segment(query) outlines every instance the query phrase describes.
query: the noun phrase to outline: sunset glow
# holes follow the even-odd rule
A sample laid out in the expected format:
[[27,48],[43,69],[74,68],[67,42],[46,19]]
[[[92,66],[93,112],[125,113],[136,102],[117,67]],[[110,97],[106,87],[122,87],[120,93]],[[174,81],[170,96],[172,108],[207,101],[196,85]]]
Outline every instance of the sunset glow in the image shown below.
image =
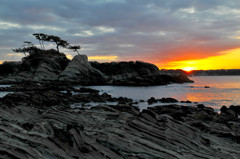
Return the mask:
[[91,61],[98,60],[102,61],[100,60],[105,61],[114,61],[118,59],[118,56],[90,56],[87,58]]
[[[168,62],[165,66],[165,69],[182,69],[186,71],[197,70],[206,70],[225,69],[239,69],[240,67],[240,48],[236,48],[238,49],[234,49],[220,52],[219,54],[221,55],[217,56],[214,56],[203,59],[196,60],[178,61],[172,61]],[[164,68],[164,66],[158,65],[161,68],[159,69]]]
[[[118,56],[88,56],[88,60],[91,61],[108,62],[115,61],[119,60],[118,59]],[[72,60],[71,59],[74,57],[71,55],[66,55],[68,59]]]
[[185,68],[180,68],[183,70],[189,72],[193,70],[195,70],[195,68],[193,67],[183,67]]
[[[58,36],[77,46],[82,46],[78,53],[88,56],[89,61],[109,62],[116,61],[142,61],[155,64],[161,69],[182,69],[186,71],[197,70],[220,69],[240,69],[240,29],[239,25],[240,1],[233,0],[223,1],[193,1],[189,0],[183,1],[160,1],[152,0],[141,3],[136,3],[135,1],[115,0],[110,0],[74,1],[67,3],[67,7],[65,1],[59,1],[58,5],[51,1],[44,5],[36,4],[34,2],[11,0],[13,1],[1,1],[0,7],[3,14],[0,14],[0,60],[9,61],[21,61],[25,54],[15,54],[12,49],[21,47],[23,41],[30,40],[35,46],[40,47],[38,40],[32,38],[32,33],[45,33]],[[65,53],[68,59],[72,59],[77,54],[65,48],[60,48],[60,52]],[[43,42],[47,49],[56,49],[53,43]],[[13,5],[18,6],[18,10],[25,12],[17,12]],[[81,9],[76,9],[76,6],[81,6]]]

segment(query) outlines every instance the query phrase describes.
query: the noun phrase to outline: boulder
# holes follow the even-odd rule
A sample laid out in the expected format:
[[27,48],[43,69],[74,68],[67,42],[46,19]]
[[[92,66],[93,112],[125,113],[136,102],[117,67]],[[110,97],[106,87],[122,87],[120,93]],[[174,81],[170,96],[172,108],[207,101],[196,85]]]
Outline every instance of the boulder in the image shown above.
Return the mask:
[[159,101],[153,97],[151,97],[151,98],[147,100],[148,104],[158,103],[157,102]]
[[85,85],[94,84],[100,84],[104,83],[104,78],[101,72],[98,70],[92,67],[88,61],[88,59],[86,55],[76,55],[72,60],[63,72],[62,71],[59,77],[59,81],[64,82],[77,83]]
[[42,81],[54,81],[58,80],[58,77],[62,70],[61,69],[60,63],[59,63],[54,59],[56,58],[48,58],[50,59],[45,59],[41,62],[36,71],[34,75],[33,76],[33,81],[39,82]]
[[163,98],[158,100],[163,103],[177,103],[179,101],[173,98]]
[[219,114],[219,119],[217,119],[221,122],[225,122],[231,120],[235,120],[239,117],[238,116],[237,112],[233,109],[232,108],[234,107],[228,108],[226,106],[222,106],[220,110],[221,112],[220,116]]

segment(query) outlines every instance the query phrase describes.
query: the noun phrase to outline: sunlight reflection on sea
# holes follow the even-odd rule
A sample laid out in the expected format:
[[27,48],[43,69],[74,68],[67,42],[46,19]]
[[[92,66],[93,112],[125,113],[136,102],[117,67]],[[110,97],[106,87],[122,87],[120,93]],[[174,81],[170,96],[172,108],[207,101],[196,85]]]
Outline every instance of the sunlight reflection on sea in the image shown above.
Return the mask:
[[[102,92],[106,92],[110,94],[114,97],[119,97],[121,96],[131,98],[137,101],[142,100],[146,100],[152,97],[158,98],[169,97],[175,98],[180,101],[184,101],[189,100],[193,102],[197,102],[200,104],[204,104],[205,106],[209,106],[213,108],[217,111],[224,105],[228,106],[233,105],[240,105],[240,76],[194,76],[196,77],[189,77],[196,82],[193,83],[173,84],[162,86],[136,87],[114,86],[87,86],[90,88],[97,89]],[[139,103],[140,109],[145,108],[152,105],[148,105],[146,102],[144,103]],[[211,88],[205,88],[205,86],[209,86]]]

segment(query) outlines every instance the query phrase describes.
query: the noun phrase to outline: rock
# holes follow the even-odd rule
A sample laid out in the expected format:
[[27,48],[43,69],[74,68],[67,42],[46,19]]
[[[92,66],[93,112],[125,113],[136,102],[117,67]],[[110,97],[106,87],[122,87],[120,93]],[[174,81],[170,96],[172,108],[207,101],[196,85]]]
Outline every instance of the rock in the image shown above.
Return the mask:
[[221,110],[220,108],[221,113],[218,120],[221,122],[225,122],[231,120],[236,120],[238,117],[237,111],[236,113],[235,110],[230,108],[225,107],[227,106],[222,106]]
[[182,101],[179,103],[192,103],[192,102],[188,100],[186,101]]
[[173,98],[163,98],[158,100],[163,103],[177,103],[179,101]]
[[169,98],[155,99],[154,97],[150,97],[152,98],[148,99],[147,103],[148,101],[148,104],[158,103],[156,102],[169,103],[176,103],[179,101],[173,98]]
[[96,84],[102,84],[104,83],[104,79],[102,73],[96,69],[92,67],[88,61],[87,56],[85,55],[76,55],[68,65],[64,71],[62,72],[61,73],[59,77],[59,81],[67,83],[69,82],[72,83],[76,83],[85,85]]
[[1,80],[0,79],[0,83],[7,83],[11,84],[20,83],[28,83],[37,82],[39,83],[49,81],[54,82],[58,79],[58,75],[64,70],[69,61],[66,57],[65,54],[60,53],[55,50],[43,50],[37,49],[34,53],[27,56],[22,59],[22,63],[17,64],[18,68],[14,74],[10,75],[10,74],[5,78]]
[[[114,85],[137,86],[141,86],[162,85],[171,83],[175,83],[192,82],[187,76],[182,73],[163,74],[155,65],[148,63],[138,61],[134,62],[126,62],[99,63],[95,62],[89,63],[86,55],[78,55],[73,58],[71,62],[67,59],[65,55],[54,50],[44,50],[36,49],[33,53],[27,56],[22,59],[23,62],[10,67],[11,69],[6,72],[10,72],[8,76],[3,73],[6,78],[0,79],[0,84],[30,83],[28,82],[47,83],[45,82],[52,83],[58,82],[62,84],[67,84],[96,85]],[[2,68],[6,67],[4,65]],[[1,64],[0,67],[1,70]]]
[[54,58],[50,58],[48,59],[44,59],[39,65],[34,75],[33,76],[33,81],[37,82],[44,81],[57,81],[58,79],[58,77],[61,71],[62,71],[61,68],[60,64],[56,62]]
[[239,116],[240,114],[240,106],[236,106],[232,105],[228,108],[232,110],[234,110]]
[[93,89],[84,87],[82,87],[80,88],[77,90],[76,89],[77,92],[86,93],[98,93],[101,91]]
[[159,101],[157,100],[153,97],[151,97],[151,98],[147,100],[148,104],[158,103],[157,102]]
[[121,104],[114,106],[109,106],[112,108],[120,111],[121,112],[127,112],[134,115],[138,115],[140,112],[139,113],[139,108],[134,106],[132,106],[125,104]]
[[205,107],[206,106],[202,104],[198,104],[197,107],[197,108],[201,108],[201,109]]
[[163,85],[175,82],[178,83],[188,82],[192,82],[192,81],[188,79],[188,77],[183,74],[177,74],[165,75],[161,73],[159,69],[155,65],[148,63],[137,61],[135,62],[132,61],[128,62],[123,62],[115,63],[117,62],[105,63],[92,62],[91,66],[99,70],[105,75],[105,79],[108,79],[108,84],[113,85],[137,86]]
[[[71,108],[68,104],[72,102],[78,102],[85,98],[90,101],[109,100],[113,99],[109,94],[100,95],[96,92],[85,94],[73,94],[61,93],[55,90],[47,90],[41,89],[41,91],[20,92],[14,94],[10,94],[0,99],[0,142],[1,158],[37,158],[41,159],[56,158],[66,158],[70,159],[79,158],[86,158],[90,159],[101,158],[146,158],[150,159],[163,158],[198,158],[239,158],[240,154],[239,149],[240,125],[238,120],[226,119],[223,121],[213,119],[220,117],[222,113],[231,113],[239,108],[232,105],[230,108],[224,107],[220,110],[223,112],[219,115],[210,108],[202,106],[197,107],[176,105],[151,107],[140,112],[139,109],[128,104],[121,104],[113,106],[107,105],[96,106],[89,109],[83,109]],[[114,100],[123,100],[130,101],[128,98],[114,98]],[[67,100],[67,104],[63,105],[63,100]],[[47,104],[51,101],[56,104]]]
[[128,104],[132,103],[133,100],[129,98],[123,97],[118,97],[120,98],[115,98],[118,102],[120,104]]

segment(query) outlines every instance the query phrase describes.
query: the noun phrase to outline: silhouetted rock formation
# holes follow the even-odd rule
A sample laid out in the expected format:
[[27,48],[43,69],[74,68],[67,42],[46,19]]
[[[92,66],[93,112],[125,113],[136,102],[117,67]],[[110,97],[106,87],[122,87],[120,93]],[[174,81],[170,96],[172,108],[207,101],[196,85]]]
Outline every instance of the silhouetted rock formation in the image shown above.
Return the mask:
[[6,77],[11,74],[15,74],[19,69],[20,66],[22,62],[9,62],[5,61],[4,63],[0,65],[0,76],[2,77]]
[[69,62],[65,55],[60,53],[55,50],[36,50],[37,52],[28,56],[23,58],[22,63],[18,71],[15,75],[8,76],[7,78],[1,80],[0,83],[14,83],[33,82],[48,82],[55,81],[58,79],[58,75],[63,71],[68,64]]
[[222,69],[220,70],[194,70],[189,73],[189,75],[202,76],[229,76],[236,75],[240,75],[240,69]]
[[102,73],[104,73],[109,84],[113,85],[140,86],[158,85],[162,85],[172,83],[176,83],[191,82],[193,81],[189,80],[187,76],[183,74],[175,74],[163,75],[155,65],[148,63],[138,61],[134,62],[130,61],[132,62],[122,62],[116,63],[118,62],[105,63],[91,62],[91,65],[95,68],[99,69]]
[[148,104],[151,104],[159,102],[164,103],[178,103],[178,100],[173,98],[167,97],[169,98],[156,99],[153,97],[151,97],[151,98],[147,100]]
[[78,55],[74,57],[70,62],[65,55],[55,50],[44,50],[36,49],[34,53],[32,53],[28,56],[23,58],[23,62],[19,65],[19,69],[13,69],[16,71],[11,70],[6,72],[13,73],[5,78],[0,79],[0,83],[27,83],[31,82],[42,83],[66,83],[86,85],[116,85],[139,86],[162,85],[171,83],[175,83],[192,82],[188,77],[183,74],[174,74],[166,75],[162,74],[156,66],[152,64],[136,61],[138,62],[122,62],[118,63],[114,62],[110,63],[96,63],[98,62],[89,63],[86,55]]

